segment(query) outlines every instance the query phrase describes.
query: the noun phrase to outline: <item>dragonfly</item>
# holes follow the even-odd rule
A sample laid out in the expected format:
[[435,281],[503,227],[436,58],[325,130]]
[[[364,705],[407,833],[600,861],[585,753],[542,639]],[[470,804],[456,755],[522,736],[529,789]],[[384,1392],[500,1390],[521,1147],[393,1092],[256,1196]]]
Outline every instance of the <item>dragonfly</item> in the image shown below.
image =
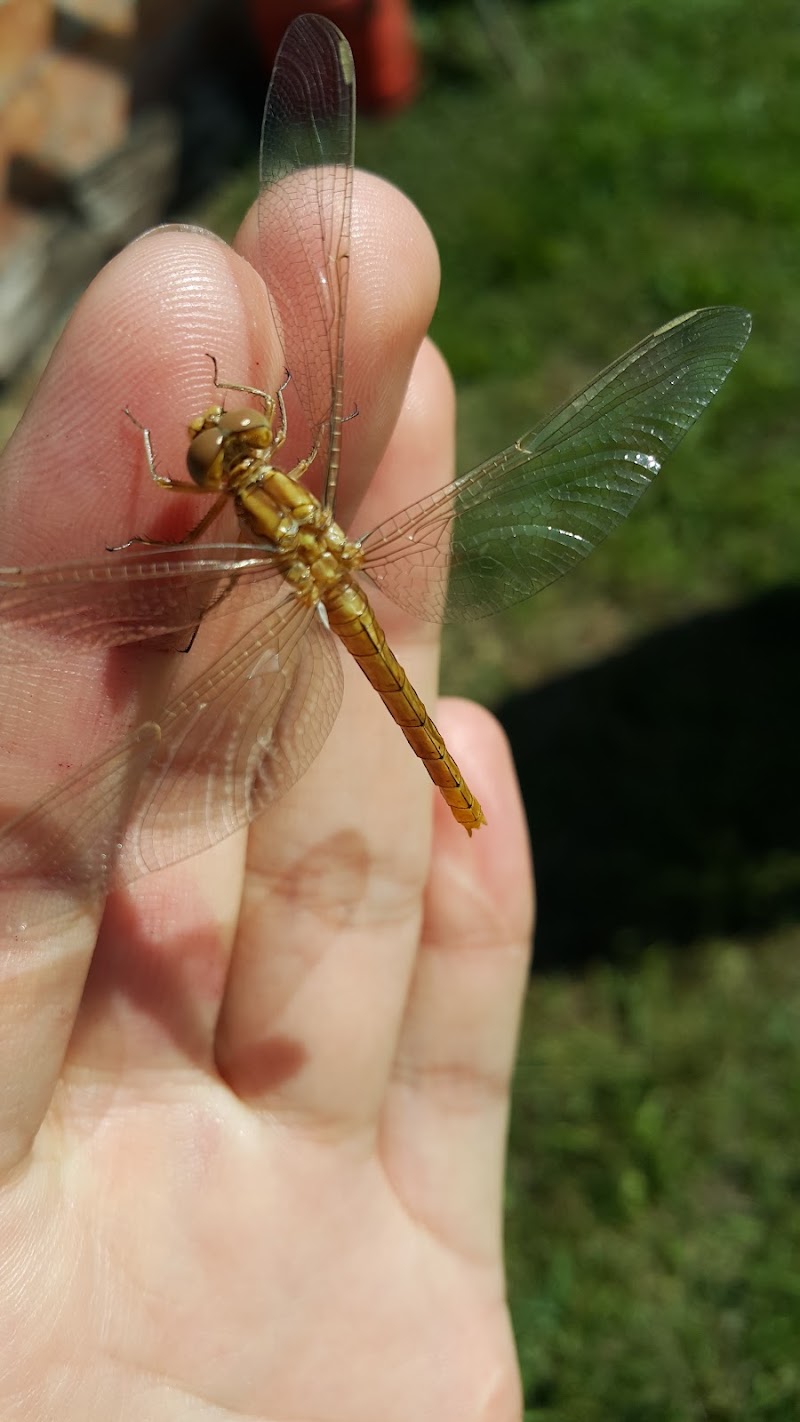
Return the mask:
[[[471,834],[485,823],[483,811],[383,634],[372,605],[372,587],[414,618],[437,622],[484,617],[532,595],[582,561],[626,516],[729,374],[750,335],[749,313],[726,305],[693,311],[652,333],[505,450],[357,538],[348,537],[335,519],[344,423],[359,412],[343,405],[343,363],[353,185],[355,78],[351,48],[331,21],[306,14],[290,24],[276,58],[265,108],[260,155],[259,253],[288,376],[274,393],[214,378],[222,398],[188,423],[187,480],[160,474],[148,430],[143,435],[150,476],[168,492],[191,490],[209,498],[204,516],[185,539],[165,546],[141,537],[94,560],[0,571],[0,629],[47,634],[98,648],[137,644],[186,650],[199,627],[244,607],[246,626],[198,675],[186,674],[164,709],[11,818],[0,831],[0,919],[17,932],[105,893],[112,881],[127,881],[197,853],[249,824],[303,775],[320,751],[339,713],[344,681],[337,641],[354,657],[458,821]],[[218,520],[233,505],[241,528],[237,541],[207,541]],[[22,881],[36,885],[18,912],[16,890]],[[310,487],[313,473],[321,475],[319,496]],[[285,456],[305,438],[299,458]]]

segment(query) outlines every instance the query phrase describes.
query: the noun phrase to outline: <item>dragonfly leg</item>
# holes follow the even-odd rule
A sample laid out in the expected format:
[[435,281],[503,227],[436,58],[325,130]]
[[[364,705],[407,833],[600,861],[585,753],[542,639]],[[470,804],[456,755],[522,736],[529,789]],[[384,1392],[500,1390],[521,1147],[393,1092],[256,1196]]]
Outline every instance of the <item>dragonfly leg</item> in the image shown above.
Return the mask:
[[[227,491],[223,491],[202,517],[180,540],[170,539],[158,539],[145,535],[135,535],[120,545],[107,546],[107,552],[119,552],[137,544],[159,547],[176,547],[194,542],[219,516],[228,499]],[[147,463],[151,478],[159,488],[182,493],[201,494],[208,498],[208,492],[192,481],[179,480],[159,474],[156,466],[150,430],[141,423],[127,407],[124,412],[142,433]]]
[[206,512],[201,520],[194,526],[179,540],[171,539],[158,539],[145,535],[135,535],[122,544],[108,547],[106,551],[111,552],[122,551],[136,544],[142,544],[147,546],[176,548],[194,542],[211,526],[228,502],[229,496],[225,490]]
[[282,385],[278,388],[277,395],[277,402],[280,415],[280,428],[273,432],[273,450],[278,449],[285,442],[287,431],[287,415],[283,393],[291,378],[287,370],[285,379]]
[[140,431],[142,435],[148,469],[152,480],[158,487],[185,492],[206,494],[208,493],[191,480],[177,480],[159,473],[156,465],[152,442],[151,431],[138,420],[126,406],[124,412],[132,422]]
[[[218,363],[215,357],[210,353],[205,353],[212,362],[214,373],[214,386],[218,389],[235,391],[255,396],[263,403],[265,413],[270,421],[274,415],[276,401],[274,397],[266,391],[244,384],[221,381],[219,377]],[[283,402],[280,401],[281,407],[284,417],[284,427],[285,425],[285,412],[283,412]]]
[[290,477],[295,480],[301,480],[316,458],[320,448],[321,440],[321,432],[318,434],[313,447],[308,456],[302,458],[298,461],[290,472]]
[[216,520],[229,501],[229,495],[227,489],[221,493],[198,523],[189,530],[179,541],[180,545],[191,543],[201,536]]

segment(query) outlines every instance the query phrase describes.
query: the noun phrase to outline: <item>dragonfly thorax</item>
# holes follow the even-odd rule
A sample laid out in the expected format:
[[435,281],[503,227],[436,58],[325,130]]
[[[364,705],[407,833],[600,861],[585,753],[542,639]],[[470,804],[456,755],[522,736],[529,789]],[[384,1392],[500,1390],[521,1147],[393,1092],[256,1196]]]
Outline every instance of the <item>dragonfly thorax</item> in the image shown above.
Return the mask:
[[237,491],[237,506],[241,519],[255,537],[269,543],[273,548],[276,565],[297,594],[311,605],[318,604],[344,583],[349,583],[354,572],[363,565],[361,545],[348,539],[327,508],[290,472],[284,472],[264,465],[248,487]]

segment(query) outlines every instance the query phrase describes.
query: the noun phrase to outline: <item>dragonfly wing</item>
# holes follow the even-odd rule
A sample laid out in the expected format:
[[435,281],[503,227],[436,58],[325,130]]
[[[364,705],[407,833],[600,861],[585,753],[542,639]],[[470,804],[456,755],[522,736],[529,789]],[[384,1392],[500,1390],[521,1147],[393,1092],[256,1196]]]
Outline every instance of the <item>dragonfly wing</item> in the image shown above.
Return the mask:
[[502,453],[384,523],[362,540],[366,571],[383,592],[405,610],[423,619],[464,620],[485,616],[532,595],[579,563],[627,516],[664,461],[718,391],[747,341],[751,325],[749,314],[737,308],[719,307],[692,312],[657,330],[601,373],[580,393]]
[[307,770],[330,732],[341,702],[343,678],[336,642],[314,613],[282,588],[274,590],[273,606],[199,677],[189,680],[189,661],[184,668],[188,683],[168,704],[157,724],[150,721],[0,828],[0,929],[16,932],[30,925],[77,914],[101,899],[113,874],[124,882],[194,854],[249,824],[270,802],[279,798]]
[[20,935],[44,922],[63,925],[94,908],[98,913],[114,868],[116,846],[120,843],[138,777],[150,761],[160,736],[159,726],[147,722],[133,734],[0,829],[0,937],[9,934]]
[[201,677],[193,681],[170,703],[160,720],[160,739],[143,774],[131,814],[117,870],[125,881],[189,857],[247,826],[267,805],[281,797],[308,769],[330,732],[341,704],[343,681],[340,657],[334,640],[314,612],[292,596],[283,600],[266,620],[262,618]]
[[254,545],[188,545],[169,548],[138,547],[109,555],[104,559],[22,569],[0,569],[0,641],[11,639],[19,646],[18,634],[42,633],[45,640],[64,637],[79,645],[110,647],[174,636],[177,647],[181,645],[206,615],[238,606],[229,596],[242,579],[252,582],[278,578],[268,553]]
[[260,169],[259,239],[262,267],[292,382],[288,394],[300,405],[308,426],[308,451],[319,440],[317,459],[326,472],[325,505],[332,508],[338,471],[342,401],[342,360],[350,237],[354,135],[355,78],[351,51],[338,29],[321,16],[305,15],[295,20],[286,32],[275,62],[262,125]]

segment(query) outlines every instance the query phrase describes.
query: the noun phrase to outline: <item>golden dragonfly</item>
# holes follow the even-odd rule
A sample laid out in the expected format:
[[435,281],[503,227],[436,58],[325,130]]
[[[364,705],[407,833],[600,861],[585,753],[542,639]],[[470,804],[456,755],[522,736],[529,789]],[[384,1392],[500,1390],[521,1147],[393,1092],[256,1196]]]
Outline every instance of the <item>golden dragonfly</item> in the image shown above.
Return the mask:
[[[166,709],[19,814],[0,830],[0,915],[14,927],[14,889],[23,879],[40,885],[15,927],[104,891],[114,874],[123,881],[190,856],[248,824],[304,774],[324,742],[340,709],[343,680],[337,637],[375,688],[457,819],[470,833],[484,823],[483,812],[382,633],[366,591],[370,582],[409,615],[431,621],[480,618],[532,595],[586,557],[627,514],[726,378],[749,336],[750,316],[736,307],[692,311],[656,331],[597,376],[584,390],[502,452],[358,538],[349,539],[334,519],[343,423],[358,411],[343,408],[343,353],[352,206],[355,84],[351,51],[340,31],[326,19],[304,15],[289,26],[275,62],[263,120],[260,164],[259,251],[286,365],[289,395],[214,380],[227,395],[189,423],[188,483],[159,474],[147,430],[144,435],[150,474],[163,487],[206,492],[212,501],[197,527],[180,543],[164,546],[141,539],[93,561],[0,571],[0,623],[6,629],[41,629],[96,646],[189,642],[200,623],[214,618],[243,593],[251,612],[247,630],[167,702]],[[232,503],[248,541],[212,543],[202,539]],[[286,461],[289,398],[309,435],[304,458]],[[304,478],[310,469],[323,472],[320,498]],[[225,404],[240,391],[249,402]]]

